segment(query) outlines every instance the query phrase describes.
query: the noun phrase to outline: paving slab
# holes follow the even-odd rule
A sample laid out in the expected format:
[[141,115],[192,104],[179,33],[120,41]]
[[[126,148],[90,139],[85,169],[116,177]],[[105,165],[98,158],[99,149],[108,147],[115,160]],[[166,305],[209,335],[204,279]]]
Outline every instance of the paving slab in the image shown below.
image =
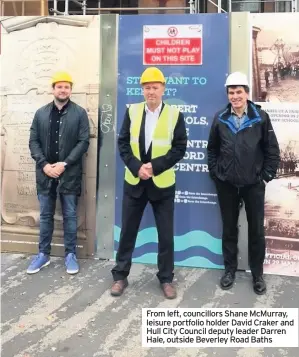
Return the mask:
[[50,265],[34,275],[27,275],[25,271],[32,256],[21,254],[1,253],[1,278],[2,356],[9,357],[221,357],[299,357],[299,348],[158,348],[143,348],[141,344],[141,315],[143,307],[220,308],[250,308],[254,307],[299,308],[299,278],[271,275],[266,276],[268,291],[267,295],[259,296],[253,293],[250,273],[238,272],[234,288],[229,291],[220,290],[218,283],[223,271],[194,268],[186,268],[176,267],[175,272],[175,281],[178,287],[178,297],[174,300],[165,300],[161,292],[156,276],[156,266],[152,265],[134,264],[129,278],[129,286],[122,297],[116,298],[110,296],[109,291],[111,284],[111,269],[114,262],[95,260],[80,260],[80,273],[75,276],[66,275],[63,259],[52,257]]

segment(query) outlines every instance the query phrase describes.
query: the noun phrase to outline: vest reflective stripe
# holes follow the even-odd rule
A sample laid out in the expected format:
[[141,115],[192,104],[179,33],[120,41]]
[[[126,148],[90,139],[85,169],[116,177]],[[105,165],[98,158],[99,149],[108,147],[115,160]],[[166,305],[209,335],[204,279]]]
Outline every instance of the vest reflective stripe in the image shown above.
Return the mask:
[[158,139],[155,139],[152,141],[155,145],[160,146],[169,146],[169,140]]
[[[174,107],[165,104],[158,120],[153,134],[152,143],[152,159],[165,155],[171,148],[174,130],[179,116],[179,111]],[[130,129],[130,143],[133,154],[140,160],[139,139],[143,114],[145,106],[145,102],[136,104],[132,104],[129,109],[129,114],[131,122]],[[175,182],[175,172],[173,167],[157,176],[153,176],[153,181],[157,187],[164,188],[172,186]],[[138,176],[136,179],[126,166],[125,179],[130,185],[137,185],[140,180]]]

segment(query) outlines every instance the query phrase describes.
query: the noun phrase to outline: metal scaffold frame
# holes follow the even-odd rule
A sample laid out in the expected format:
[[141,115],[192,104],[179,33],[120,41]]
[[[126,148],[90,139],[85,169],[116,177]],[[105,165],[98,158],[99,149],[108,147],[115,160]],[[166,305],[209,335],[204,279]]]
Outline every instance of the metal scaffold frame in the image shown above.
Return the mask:
[[252,4],[271,3],[275,2],[275,6],[276,5],[284,3],[289,3],[291,6],[291,11],[293,12],[297,12],[298,10],[298,1],[296,0],[227,0],[227,10],[223,9],[222,6],[222,0],[207,0],[208,2],[217,8],[217,12],[220,13],[232,12],[232,5],[235,4]]
[[[89,8],[88,5],[89,0],[53,0],[53,8],[49,9],[50,14],[66,16],[71,15],[85,15],[92,14],[92,15],[110,12],[119,12],[124,13],[141,11],[146,13],[154,11],[162,14],[169,11],[175,13],[178,11],[193,14],[212,11],[220,13],[241,12],[255,11],[259,8],[258,12],[264,12],[264,8],[266,4],[272,5],[272,12],[299,12],[299,0],[188,0],[188,6],[168,7],[164,4],[168,1],[159,2],[164,6],[154,7],[112,7],[108,8],[101,7],[102,0],[97,1],[99,7],[93,8]],[[255,10],[242,9],[241,6],[236,8],[232,5],[259,5]],[[0,13],[4,14],[5,3],[14,3],[14,0],[0,0],[1,6]],[[58,3],[62,2],[64,3],[64,11],[58,11]],[[41,15],[45,15],[44,3],[45,2],[41,1]],[[22,16],[24,16],[25,4],[26,0],[20,0],[22,3]],[[79,8],[76,10],[72,9],[70,12],[70,3],[76,4]],[[266,12],[269,12],[269,7]]]
[[[208,0],[208,2],[217,8],[217,12],[220,13],[224,12],[222,13],[230,12],[230,10],[226,11],[222,7],[222,2],[221,0]],[[231,1],[228,1],[229,6],[229,10],[230,8],[231,4]],[[217,3],[215,2],[217,1]]]
[[262,4],[271,3],[275,2],[275,6],[279,5],[280,4],[287,3],[291,5],[291,12],[297,12],[297,0],[229,0],[230,5],[230,9],[232,9],[232,5],[233,3],[252,4]]
[[[87,0],[54,0],[54,8],[49,10],[55,15],[62,15],[66,16],[70,15],[69,10],[69,4],[70,2],[74,3],[78,5],[82,11],[82,15],[86,15],[90,12],[96,12],[99,14],[102,12],[116,11],[120,11],[124,12],[129,11],[161,11],[165,10],[172,11],[179,11],[184,10],[189,12],[190,14],[199,13],[201,12],[200,3],[201,0],[189,0],[189,7],[134,7],[126,8],[122,7],[116,8],[101,8],[101,0],[98,1],[98,8],[87,8]],[[217,12],[220,13],[232,12],[232,5],[237,3],[246,4],[256,4],[267,3],[275,1],[276,5],[283,3],[287,3],[291,4],[291,12],[298,12],[298,0],[227,0],[227,10],[222,8],[222,0],[206,0],[211,4],[217,8]],[[65,1],[65,11],[63,12],[57,10],[58,1]]]
[[189,0],[189,7],[143,7],[145,8],[139,7],[132,7],[126,8],[122,7],[116,8],[101,8],[100,1],[98,1],[99,7],[97,8],[87,8],[87,1],[85,0],[80,1],[76,0],[63,0],[65,3],[65,11],[63,12],[57,10],[57,5],[59,0],[54,0],[54,8],[49,10],[55,15],[53,16],[60,15],[66,16],[70,15],[69,10],[69,2],[77,4],[81,9],[83,15],[87,15],[89,11],[96,12],[99,14],[102,12],[117,11],[124,11],[122,12],[131,11],[161,11],[165,10],[170,11],[175,11],[188,10],[190,14],[199,13],[200,11],[200,0]]

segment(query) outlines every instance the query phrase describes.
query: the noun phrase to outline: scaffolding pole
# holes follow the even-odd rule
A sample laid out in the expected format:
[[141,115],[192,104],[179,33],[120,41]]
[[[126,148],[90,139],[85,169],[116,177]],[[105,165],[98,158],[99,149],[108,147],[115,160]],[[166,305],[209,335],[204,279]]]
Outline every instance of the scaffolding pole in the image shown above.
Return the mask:
[[57,10],[51,9],[50,8],[50,12],[53,12],[55,17],[57,15],[61,15],[65,16],[65,13]]
[[195,14],[196,12],[196,1],[194,0],[190,0],[189,3],[189,10],[190,14]]
[[65,16],[69,15],[69,0],[65,0],[65,10],[64,14]]
[[64,13],[57,10],[58,0],[54,0],[53,3],[54,8],[52,10],[52,7],[49,11],[54,13],[54,16],[59,15],[69,16],[69,1],[70,1],[81,7],[82,11],[83,11],[83,15],[86,15],[86,0],[85,0],[81,2],[77,0],[66,0],[64,1],[65,5],[65,9]]
[[[55,15],[69,15],[69,1],[71,1],[76,4],[80,7],[84,15],[91,11],[93,12],[97,11],[99,15],[101,12],[120,11],[118,12],[135,11],[159,11],[163,10],[168,11],[184,11],[188,10],[190,14],[200,13],[200,0],[189,0],[189,7],[135,7],[125,8],[121,7],[117,8],[116,7],[106,8],[101,8],[101,1],[98,1],[98,8],[87,8],[87,0],[79,1],[77,0],[64,0],[65,4],[65,9],[64,13],[57,10],[57,4],[59,0],[54,0],[54,8],[49,10]],[[268,3],[270,0],[227,0],[227,11],[222,8],[222,0],[208,0],[208,2],[217,8],[217,12],[220,13],[232,12],[232,4],[245,4]],[[276,0],[275,3],[289,3],[291,6],[291,12],[298,12],[298,7],[297,0]]]
[[295,1],[293,0],[237,0],[231,1],[233,0],[229,0],[229,3],[233,3],[237,4],[239,3],[244,4],[248,3],[248,4],[265,3],[271,3],[275,2],[276,4],[279,3],[289,3],[296,2],[296,0]]
[[177,10],[175,11],[184,10],[190,10],[190,7],[142,7],[137,7],[123,8],[119,7],[121,8],[88,8],[85,10],[90,11],[100,11],[98,12],[105,11],[137,11],[139,10],[144,11],[157,10],[155,11],[164,10]]
[[208,0],[209,4],[210,3],[217,8],[217,12],[220,13],[226,13],[227,11],[222,8],[221,0],[217,0],[217,3],[211,0]]
[[[228,12],[232,12],[232,4],[250,4],[273,3],[274,1],[275,5],[276,5],[280,3],[286,3],[291,4],[292,12],[297,12],[297,0],[228,0]],[[213,1],[209,0],[207,1],[211,2]],[[220,2],[221,4],[221,1],[218,1],[218,3]]]
[[[83,5],[83,3],[79,2],[81,1],[75,0],[69,0],[72,2],[80,6],[81,8]],[[67,0],[65,1],[68,2]]]
[[54,0],[53,7],[54,5],[53,13],[54,11],[54,16],[58,15],[57,14],[57,0]]
[[125,8],[121,7],[117,8],[116,7],[106,8],[101,8],[101,1],[98,2],[98,8],[87,8],[87,1],[85,0],[81,2],[77,0],[65,0],[65,9],[64,13],[57,10],[57,4],[59,0],[54,0],[54,8],[50,8],[50,12],[54,13],[54,16],[58,14],[59,15],[69,15],[69,1],[74,3],[81,7],[84,16],[89,11],[96,11],[100,14],[101,12],[114,11],[159,11],[163,10],[170,11],[177,11],[188,10],[190,14],[194,14],[199,12],[199,0],[189,0],[189,7],[135,7]]
[[292,0],[292,12],[297,12],[298,10],[297,5],[298,7],[298,0]]

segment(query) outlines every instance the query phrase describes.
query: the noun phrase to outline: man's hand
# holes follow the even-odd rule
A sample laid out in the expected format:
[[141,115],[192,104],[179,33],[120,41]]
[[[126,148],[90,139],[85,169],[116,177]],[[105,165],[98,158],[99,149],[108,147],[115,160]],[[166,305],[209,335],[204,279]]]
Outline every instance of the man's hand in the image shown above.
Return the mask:
[[54,165],[48,164],[44,166],[43,170],[44,172],[48,177],[57,178],[60,176],[58,175],[60,174],[56,173]]
[[58,178],[65,170],[65,166],[64,163],[62,163],[58,162],[60,163],[51,164],[47,164],[43,169],[43,170],[47,176],[54,178]]
[[56,175],[57,174],[59,177],[65,170],[65,166],[63,162],[59,162],[51,165]]
[[147,169],[147,171],[151,178],[153,176],[153,172],[152,165],[151,163],[148,163],[143,166]]
[[142,180],[147,180],[152,177],[152,174],[150,174],[149,169],[145,166],[148,164],[143,164],[140,169],[138,173],[139,178],[144,179]]

